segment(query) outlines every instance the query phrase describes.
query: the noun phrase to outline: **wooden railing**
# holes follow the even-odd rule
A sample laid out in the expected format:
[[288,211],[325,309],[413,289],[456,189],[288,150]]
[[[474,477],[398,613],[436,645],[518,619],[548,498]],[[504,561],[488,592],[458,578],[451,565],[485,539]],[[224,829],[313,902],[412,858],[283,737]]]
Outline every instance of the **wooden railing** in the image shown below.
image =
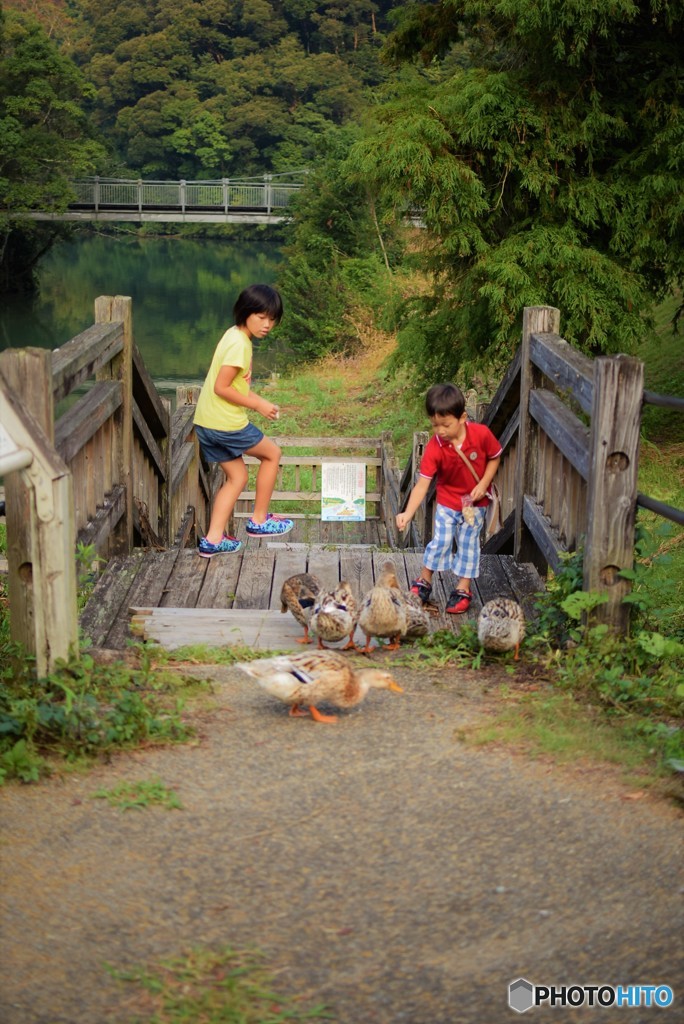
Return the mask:
[[[5,478],[12,637],[35,653],[39,672],[45,672],[77,645],[75,546],[80,541],[105,559],[129,552],[134,545],[185,546],[206,530],[216,479],[203,464],[193,426],[197,388],[179,389],[174,415],[156,391],[133,340],[131,299],[105,296],[95,300],[95,324],[54,352],[39,349],[7,350],[0,355],[0,472]],[[618,630],[626,629],[628,581],[620,573],[632,567],[637,504],[684,524],[684,512],[636,492],[641,408],[645,400],[682,409],[684,401],[643,392],[643,363],[626,355],[589,360],[559,336],[559,311],[550,307],[531,307],[524,310],[522,342],[483,418],[503,445],[503,455],[497,478],[506,523],[484,550],[513,552],[519,562],[533,561],[541,571],[561,565],[561,552],[584,548],[584,589],[604,591],[608,599],[594,614]],[[391,547],[423,549],[432,536],[434,492],[402,535],[395,528],[395,515],[406,505],[429,434],[417,432],[406,468],[400,471],[388,434],[379,439],[277,437],[284,453],[272,501],[296,517],[321,514],[320,470],[324,461],[360,462],[366,465],[368,516],[384,519]],[[250,515],[258,460],[247,458],[251,478],[235,509],[235,517]]]
[[133,339],[131,298],[102,296],[95,301],[95,324],[53,352],[37,348],[5,350],[0,356],[1,420],[9,442],[32,459],[25,467],[8,463],[5,472],[9,586],[12,637],[36,654],[39,670],[45,671],[60,657],[67,657],[77,638],[74,548],[79,542],[103,559],[129,552],[135,544],[165,547],[186,542],[198,524],[204,531],[211,501],[211,484],[202,465],[192,420],[194,406],[185,405],[181,390],[174,415],[156,390]]
[[[489,553],[512,552],[518,562],[533,561],[542,573],[561,566],[561,553],[583,548],[584,589],[605,592],[607,603],[596,608],[595,618],[623,631],[627,628],[628,606],[622,602],[631,585],[620,573],[633,567],[635,525],[637,505],[684,525],[684,511],[637,493],[637,480],[641,410],[647,401],[684,411],[684,399],[653,395],[643,390],[643,363],[625,355],[588,359],[559,336],[560,312],[553,307],[528,307],[524,312],[522,343],[482,418],[500,441],[504,450],[496,481],[501,495],[504,528],[483,547]],[[392,510],[405,508],[428,434],[415,434],[413,452],[390,503]],[[434,490],[428,497],[421,517],[416,516],[405,538],[394,535],[394,543],[422,547],[431,539],[434,510]]]
[[[324,463],[361,464],[366,467],[366,519],[382,518],[382,503],[385,486],[383,471],[383,441],[377,438],[325,437],[317,438],[273,435],[274,439],[283,451],[272,500],[273,510],[285,512],[292,518],[321,517],[321,468]],[[234,518],[245,518],[251,514],[255,493],[255,477],[260,461],[251,457],[244,457],[249,471],[248,486],[242,493],[233,513]]]
[[402,532],[397,529],[395,521],[396,514],[405,509],[412,488],[417,480],[420,461],[430,436],[428,432],[414,432],[412,451],[403,470],[398,462],[389,433],[383,435],[383,478],[385,486],[383,502],[383,509],[388,536],[392,547],[399,549],[413,549],[422,550],[431,539],[435,507],[435,489],[432,485],[426,499],[418,509],[406,530]]

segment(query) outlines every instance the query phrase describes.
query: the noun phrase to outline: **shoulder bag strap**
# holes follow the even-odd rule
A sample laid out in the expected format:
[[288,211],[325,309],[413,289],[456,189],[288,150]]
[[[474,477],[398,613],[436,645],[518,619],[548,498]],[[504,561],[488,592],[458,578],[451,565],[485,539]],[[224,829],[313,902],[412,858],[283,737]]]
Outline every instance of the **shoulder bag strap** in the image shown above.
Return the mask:
[[480,482],[480,478],[472,465],[470,461],[458,447],[454,446],[456,450],[465,463],[472,474],[475,478],[477,482]]

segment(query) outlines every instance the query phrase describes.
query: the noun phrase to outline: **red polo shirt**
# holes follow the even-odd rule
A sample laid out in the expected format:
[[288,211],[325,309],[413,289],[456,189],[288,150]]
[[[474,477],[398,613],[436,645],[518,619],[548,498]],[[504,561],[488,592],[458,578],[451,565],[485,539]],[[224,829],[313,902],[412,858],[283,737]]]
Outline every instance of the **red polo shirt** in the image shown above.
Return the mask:
[[[477,482],[452,444],[433,434],[426,447],[420,464],[419,475],[429,479],[435,478],[437,503],[457,511],[462,509],[462,495],[470,493]],[[488,427],[482,424],[466,422],[466,436],[461,446],[461,450],[481,479],[487,462],[501,455],[502,449],[500,444]],[[485,506],[490,503],[486,497],[475,504]]]

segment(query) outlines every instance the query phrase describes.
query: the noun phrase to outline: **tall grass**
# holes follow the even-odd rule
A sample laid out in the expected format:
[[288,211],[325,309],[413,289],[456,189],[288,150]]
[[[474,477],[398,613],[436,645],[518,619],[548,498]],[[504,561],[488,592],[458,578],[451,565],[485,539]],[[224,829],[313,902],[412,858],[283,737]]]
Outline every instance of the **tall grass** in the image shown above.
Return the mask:
[[[684,509],[684,413],[646,404],[643,411],[638,485],[641,492],[676,508]],[[654,331],[645,338],[637,354],[644,362],[645,389],[658,393],[684,397],[684,345],[681,334],[673,329],[673,318],[682,296],[674,296],[657,309]],[[681,635],[684,630],[684,529],[644,510],[639,510],[639,520],[647,529],[663,533],[658,558],[654,559],[649,585],[654,595],[664,586],[675,587],[675,602],[679,607],[670,624],[671,632]]]
[[316,436],[378,437],[385,431],[389,431],[401,458],[411,451],[413,431],[425,429],[427,425],[422,398],[416,395],[405,372],[391,373],[388,364],[395,345],[394,336],[375,327],[370,310],[356,310],[354,314],[355,323],[362,325],[358,347],[352,354],[328,356],[314,363],[303,365],[267,385],[269,397],[281,406],[277,429],[269,428],[272,435]]
[[[644,362],[645,386],[647,390],[669,395],[684,396],[684,341],[681,333],[673,324],[674,315],[682,300],[678,294],[665,302],[657,309],[654,330],[644,338],[637,355]],[[644,434],[650,442],[668,448],[674,445],[684,445],[684,414],[650,405],[644,407],[642,423]]]

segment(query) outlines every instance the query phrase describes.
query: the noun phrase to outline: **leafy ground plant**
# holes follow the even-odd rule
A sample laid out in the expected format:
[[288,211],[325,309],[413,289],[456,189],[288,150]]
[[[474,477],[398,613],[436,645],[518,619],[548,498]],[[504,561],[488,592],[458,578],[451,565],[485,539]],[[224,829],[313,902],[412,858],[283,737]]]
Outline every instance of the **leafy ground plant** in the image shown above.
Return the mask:
[[144,1003],[152,1010],[134,1017],[130,1024],[244,1024],[282,1024],[289,1022],[334,1020],[321,1004],[305,1010],[296,999],[278,994],[272,988],[273,981],[264,964],[264,957],[258,950],[240,951],[228,947],[216,951],[202,948],[194,949],[180,957],[163,961],[157,965],[125,972],[109,967],[110,972],[121,981],[138,985],[145,992]]
[[[185,699],[163,684],[163,675],[155,672],[152,680],[148,669],[134,670],[120,662],[109,666],[96,665],[88,654],[61,665],[45,678],[36,679],[30,662],[18,653],[0,673],[0,782],[7,777],[30,783],[51,770],[47,758],[53,756],[69,762],[92,758],[118,748],[186,741],[192,733],[181,717]],[[5,651],[11,654],[10,645],[5,645]]]
[[168,809],[182,809],[182,804],[176,793],[165,785],[158,777],[150,780],[140,780],[136,782],[123,782],[111,789],[100,789],[93,794],[94,799],[106,799],[111,806],[124,810],[135,809],[140,809],[153,805],[161,806]]
[[[632,627],[626,638],[613,635],[605,625],[593,625],[585,618],[597,605],[597,595],[582,591],[582,552],[567,556],[564,566],[549,582],[546,593],[537,600],[536,634],[528,639],[531,675],[543,684],[505,707],[490,735],[501,740],[505,734],[513,743],[525,739],[529,749],[536,748],[558,758],[561,746],[573,752],[574,759],[622,760],[630,769],[637,762],[655,778],[679,773],[677,765],[684,757],[684,644],[671,628],[674,612],[666,607],[666,590],[654,587],[649,578],[657,561],[658,539],[641,530],[635,568],[629,575],[632,582]],[[664,621],[671,625],[667,632],[662,632]],[[480,733],[480,742],[488,734],[486,729]],[[618,759],[612,748],[622,748]]]
[[447,629],[436,631],[430,635],[416,639],[413,649],[403,654],[396,660],[396,664],[414,668],[442,667],[446,665],[457,665],[463,668],[477,669],[481,667],[483,653],[480,647],[475,626],[465,622],[457,634]]

